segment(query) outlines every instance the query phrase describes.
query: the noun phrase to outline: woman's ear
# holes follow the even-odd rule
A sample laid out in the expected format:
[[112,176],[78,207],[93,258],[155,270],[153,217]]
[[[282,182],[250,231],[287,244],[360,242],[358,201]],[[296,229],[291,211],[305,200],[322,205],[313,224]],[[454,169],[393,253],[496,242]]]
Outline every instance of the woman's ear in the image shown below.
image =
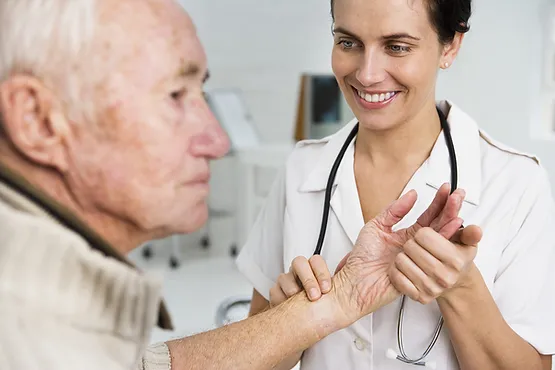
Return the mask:
[[2,113],[2,119],[3,129],[8,139],[17,151],[31,161],[39,165],[56,168],[64,173],[67,168],[67,163],[64,143],[70,130],[69,123],[66,119],[61,106],[50,90],[43,85],[38,79],[25,75],[15,75],[0,85],[0,109]]
[[452,42],[444,46],[440,60],[440,68],[445,69],[451,66],[454,62],[457,56],[461,46],[464,37],[464,33],[459,33],[457,32]]

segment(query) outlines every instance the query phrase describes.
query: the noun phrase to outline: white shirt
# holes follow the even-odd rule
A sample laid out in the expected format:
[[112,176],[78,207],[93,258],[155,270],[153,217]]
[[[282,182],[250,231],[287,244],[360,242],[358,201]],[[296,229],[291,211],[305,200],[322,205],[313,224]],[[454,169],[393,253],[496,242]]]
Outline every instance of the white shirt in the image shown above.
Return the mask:
[[[478,224],[484,232],[475,262],[503,316],[512,329],[543,354],[555,354],[555,245],[553,231],[555,227],[553,201],[548,176],[535,157],[518,152],[491,139],[469,116],[448,101],[438,105],[446,115],[451,129],[458,165],[458,186],[467,192],[460,214],[465,224]],[[300,142],[290,156],[283,172],[279,175],[250,235],[237,260],[237,266],[266,299],[279,274],[288,271],[293,259],[301,255],[308,258],[313,254],[320,228],[325,190],[331,166],[356,121],[354,120],[335,134],[323,139]],[[329,336],[306,351],[301,364],[303,370],[369,369],[384,370],[416,369],[414,365],[408,365],[386,357],[386,351],[391,348],[397,351],[397,321],[400,304],[398,300],[342,330]],[[364,223],[354,176],[354,143],[350,143],[335,180],[327,232],[322,253],[332,273],[344,256],[351,250]],[[415,188],[419,199],[409,214],[395,228],[409,227],[429,205],[442,184],[450,181],[450,161],[445,139],[442,133],[434,146],[430,156],[411,178],[403,193]],[[407,299],[404,322],[404,344],[408,357],[419,358],[429,344],[440,315],[436,301],[426,305]],[[445,325],[440,338],[427,358],[443,370],[459,369]]]

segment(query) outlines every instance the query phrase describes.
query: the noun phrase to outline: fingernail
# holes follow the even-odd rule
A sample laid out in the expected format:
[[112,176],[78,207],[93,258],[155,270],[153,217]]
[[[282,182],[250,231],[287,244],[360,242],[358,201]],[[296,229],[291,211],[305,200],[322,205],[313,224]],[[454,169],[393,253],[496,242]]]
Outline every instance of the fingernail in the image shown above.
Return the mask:
[[327,291],[330,289],[330,285],[329,281],[326,280],[322,282],[322,290]]
[[314,288],[310,288],[312,289],[309,289],[309,297],[313,299],[316,299],[318,296],[318,290]]

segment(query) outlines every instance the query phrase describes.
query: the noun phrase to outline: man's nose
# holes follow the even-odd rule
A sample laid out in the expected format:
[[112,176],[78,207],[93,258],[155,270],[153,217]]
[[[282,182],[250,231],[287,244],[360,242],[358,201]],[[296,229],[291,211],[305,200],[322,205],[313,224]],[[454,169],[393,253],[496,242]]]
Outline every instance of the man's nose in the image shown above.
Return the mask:
[[217,159],[222,157],[227,154],[230,148],[230,142],[227,134],[222,128],[214,115],[209,108],[205,101],[200,105],[199,120],[200,130],[191,140],[190,150],[192,155],[200,157],[205,157],[209,159]]

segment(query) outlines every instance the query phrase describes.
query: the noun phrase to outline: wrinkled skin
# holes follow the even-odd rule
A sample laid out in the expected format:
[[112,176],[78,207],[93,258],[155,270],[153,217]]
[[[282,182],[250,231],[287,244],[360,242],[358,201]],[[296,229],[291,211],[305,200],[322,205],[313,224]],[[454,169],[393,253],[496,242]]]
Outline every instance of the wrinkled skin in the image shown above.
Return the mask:
[[443,185],[438,192],[434,200],[428,208],[419,218],[416,223],[409,228],[393,231],[393,227],[408,213],[415,204],[417,195],[414,191],[409,192],[395,202],[382,213],[365,225],[361,231],[352,252],[346,255],[336,269],[337,278],[343,281],[342,287],[354,287],[339,295],[344,302],[340,302],[343,307],[350,307],[344,312],[351,312],[355,304],[354,311],[364,315],[371,313],[395,300],[400,294],[391,282],[388,272],[396,257],[401,251],[404,244],[412,238],[422,228],[429,227],[448,239],[452,237],[462,225],[463,221],[458,216],[465,193],[461,190],[457,190],[449,196],[449,185]]

